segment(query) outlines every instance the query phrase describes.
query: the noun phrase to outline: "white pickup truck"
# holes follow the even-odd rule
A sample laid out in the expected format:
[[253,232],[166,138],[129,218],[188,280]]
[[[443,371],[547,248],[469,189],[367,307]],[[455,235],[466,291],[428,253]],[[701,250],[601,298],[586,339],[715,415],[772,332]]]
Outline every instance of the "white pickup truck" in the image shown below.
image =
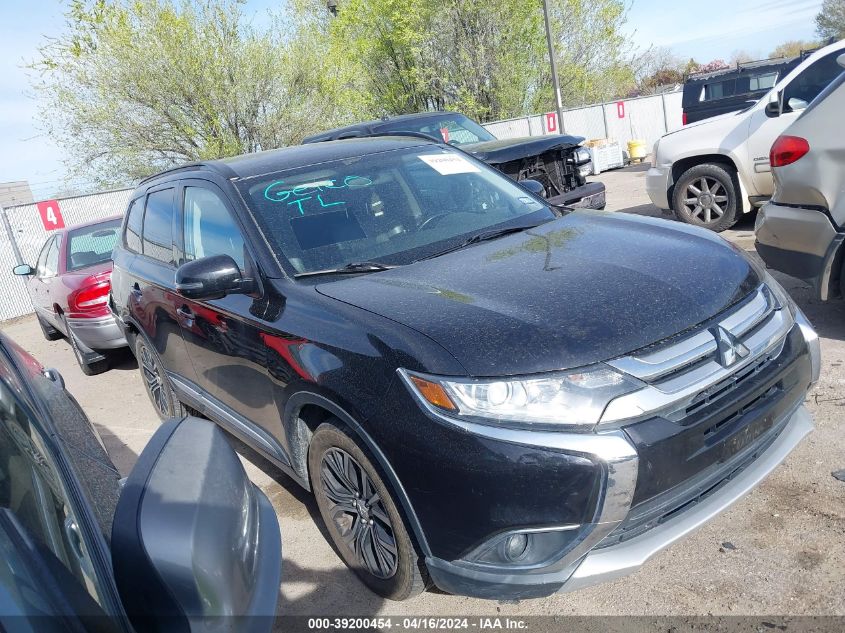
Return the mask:
[[773,142],[824,88],[843,71],[836,60],[845,48],[845,39],[820,49],[810,56],[775,85],[769,93],[745,109],[694,123],[663,136],[653,145],[652,166],[646,175],[646,189],[653,203],[661,209],[673,209],[678,219],[720,232],[733,225],[742,214],[762,205],[773,193],[773,182],[769,160],[769,152]]

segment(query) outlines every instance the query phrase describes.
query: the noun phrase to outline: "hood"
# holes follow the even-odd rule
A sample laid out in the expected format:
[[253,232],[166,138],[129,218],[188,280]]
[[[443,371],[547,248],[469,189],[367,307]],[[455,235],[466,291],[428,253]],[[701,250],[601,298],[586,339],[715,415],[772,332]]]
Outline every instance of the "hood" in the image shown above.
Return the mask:
[[614,358],[677,334],[708,319],[740,300],[761,282],[755,269],[725,241],[708,231],[662,220],[612,214],[575,212],[539,227],[403,267],[318,285],[319,293],[402,323],[436,341],[454,355],[472,377],[526,374],[576,367]]
[[673,131],[666,133],[664,137],[682,133],[688,130],[704,127],[715,128],[728,128],[742,120],[745,116],[749,114],[751,110],[747,110],[734,111],[711,117],[685,125]]
[[572,148],[577,146],[584,141],[584,137],[564,135],[546,135],[546,136],[505,139],[461,145],[461,149],[468,151],[480,159],[490,164],[498,164],[520,159],[539,155],[550,150]]

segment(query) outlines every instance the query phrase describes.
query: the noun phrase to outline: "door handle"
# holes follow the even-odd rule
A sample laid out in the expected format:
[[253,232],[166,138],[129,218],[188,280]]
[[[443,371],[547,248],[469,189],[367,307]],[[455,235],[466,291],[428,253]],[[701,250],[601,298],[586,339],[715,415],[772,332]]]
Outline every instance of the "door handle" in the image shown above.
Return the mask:
[[177,319],[180,324],[184,327],[189,328],[193,327],[195,319],[195,315],[191,309],[187,306],[183,305],[176,310]]

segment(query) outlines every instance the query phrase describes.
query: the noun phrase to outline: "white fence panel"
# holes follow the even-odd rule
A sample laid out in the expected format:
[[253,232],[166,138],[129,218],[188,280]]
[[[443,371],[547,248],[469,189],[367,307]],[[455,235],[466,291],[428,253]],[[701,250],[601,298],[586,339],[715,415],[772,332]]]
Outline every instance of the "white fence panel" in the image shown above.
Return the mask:
[[532,132],[528,117],[522,117],[522,118],[500,121],[485,125],[486,129],[499,139],[507,139],[531,136]]
[[[74,225],[123,214],[127,206],[132,189],[124,189],[58,200],[61,213],[67,227]],[[40,251],[48,236],[35,203],[6,208],[6,212],[13,235],[24,262],[34,266]],[[0,226],[2,251],[0,260],[0,321],[31,313],[32,308],[24,283],[10,272],[15,263],[13,251],[7,237]]]
[[606,137],[602,110],[602,106],[593,106],[589,107],[563,111],[563,129],[565,133],[578,136],[583,136],[586,140],[603,138]]
[[683,96],[682,92],[674,92],[664,94],[665,114],[668,131],[674,131],[683,127],[683,115],[682,100]]

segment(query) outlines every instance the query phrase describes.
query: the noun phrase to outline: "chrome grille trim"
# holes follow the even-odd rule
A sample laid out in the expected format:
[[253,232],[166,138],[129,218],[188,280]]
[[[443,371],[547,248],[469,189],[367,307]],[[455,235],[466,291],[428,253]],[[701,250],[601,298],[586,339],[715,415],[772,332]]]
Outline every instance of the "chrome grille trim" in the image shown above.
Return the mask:
[[[733,325],[740,341],[749,349],[749,355],[728,367],[721,365],[715,358],[716,345],[714,336],[708,332],[701,332],[671,346],[668,350],[677,349],[677,353],[667,352],[676,361],[673,367],[663,362],[660,372],[651,371],[637,377],[648,383],[644,388],[611,401],[602,416],[600,424],[610,424],[658,414],[668,416],[688,406],[704,392],[766,356],[773,358],[780,354],[787,335],[794,325],[794,317],[789,309],[776,307],[769,291],[758,289],[757,296],[741,308],[718,323]],[[711,338],[713,345],[711,354],[697,357],[691,363],[692,350],[701,348],[702,334]],[[624,372],[624,367],[643,368],[629,357],[608,363]],[[766,302],[767,310],[760,310],[758,297],[762,295]]]
[[[646,353],[627,356],[608,361],[608,365],[646,382],[652,382],[661,377],[678,371],[716,352],[717,348],[716,339],[710,331],[704,330],[682,340]],[[750,299],[746,301],[741,307],[713,325],[721,327],[739,339],[758,324],[775,309],[773,297],[765,285],[760,285]]]

